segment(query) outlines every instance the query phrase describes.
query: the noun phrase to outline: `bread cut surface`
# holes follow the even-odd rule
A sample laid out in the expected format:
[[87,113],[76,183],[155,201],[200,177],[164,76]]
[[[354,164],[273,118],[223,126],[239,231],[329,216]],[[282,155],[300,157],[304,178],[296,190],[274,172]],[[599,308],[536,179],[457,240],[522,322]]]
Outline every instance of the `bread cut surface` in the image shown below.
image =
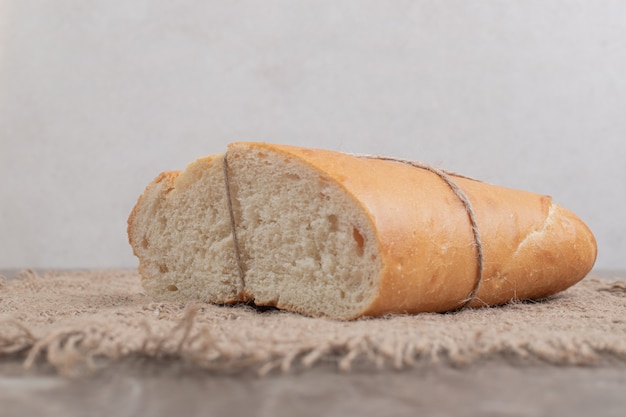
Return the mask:
[[[502,304],[517,299],[545,297],[573,285],[588,273],[596,259],[596,245],[592,233],[573,213],[551,202],[551,197],[500,187],[460,177],[452,177],[471,204],[481,241],[473,234],[466,207],[441,177],[432,172],[395,161],[359,157],[335,152],[261,143],[232,143],[226,152],[228,181],[224,178],[222,155],[198,160],[181,173],[165,173],[148,187],[129,218],[129,237],[139,261],[145,289],[158,298],[224,303],[245,300],[313,315],[346,319],[387,314],[449,311],[466,305],[477,306]],[[478,244],[483,252],[482,275],[478,276]],[[228,198],[232,202],[233,225],[230,221]]]
[[258,305],[269,305],[313,315],[322,315],[344,318],[354,318],[367,309],[376,296],[382,264],[374,225],[359,201],[329,175],[287,153],[269,150],[262,146],[241,144],[231,146],[227,153],[236,228],[245,280],[245,293]]
[[139,260],[139,270],[142,277],[142,283],[147,292],[157,299],[179,301],[199,300],[214,303],[239,302],[242,289],[234,255],[234,247],[225,192],[222,155],[212,155],[197,160],[189,165],[183,172],[165,172],[158,176],[146,189],[139,199],[128,220],[128,232],[130,244]]

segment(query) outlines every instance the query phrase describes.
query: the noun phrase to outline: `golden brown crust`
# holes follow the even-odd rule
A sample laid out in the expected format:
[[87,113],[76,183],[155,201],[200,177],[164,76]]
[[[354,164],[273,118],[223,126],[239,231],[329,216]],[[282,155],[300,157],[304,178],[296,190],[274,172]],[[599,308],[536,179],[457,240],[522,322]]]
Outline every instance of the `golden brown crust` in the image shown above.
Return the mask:
[[[477,251],[467,212],[459,199],[437,174],[397,162],[362,158],[330,151],[301,148],[290,146],[255,143],[249,145],[293,156],[330,177],[354,197],[368,214],[377,232],[378,244],[383,263],[378,296],[364,314],[375,316],[392,312],[449,311],[460,307],[472,291],[477,279]],[[471,306],[502,304],[517,299],[544,297],[562,290],[584,278],[595,262],[596,246],[592,233],[574,214],[551,203],[551,197],[501,187],[460,177],[452,177],[468,197],[473,207],[481,236],[484,255],[484,270],[480,290]]]

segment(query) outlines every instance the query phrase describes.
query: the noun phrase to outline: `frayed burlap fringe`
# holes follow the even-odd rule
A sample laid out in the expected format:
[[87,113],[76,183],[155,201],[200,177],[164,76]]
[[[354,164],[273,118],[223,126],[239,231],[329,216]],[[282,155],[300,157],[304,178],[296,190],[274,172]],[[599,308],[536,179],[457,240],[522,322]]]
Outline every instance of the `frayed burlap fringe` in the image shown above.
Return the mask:
[[395,316],[346,322],[306,317],[276,310],[258,311],[246,306],[225,307],[203,304],[160,303],[151,301],[142,290],[139,276],[132,271],[51,272],[39,275],[30,270],[11,280],[0,280],[0,359],[22,361],[26,369],[48,363],[61,374],[70,375],[95,370],[131,358],[140,357],[214,371],[252,371],[261,375],[307,369],[324,364],[346,371],[362,369],[402,369],[413,366],[442,364],[456,366],[468,365],[484,360],[503,359],[520,363],[544,362],[559,365],[591,365],[614,361],[626,364],[626,282],[613,282],[590,277],[563,293],[541,302],[515,302],[503,307],[465,310],[447,314],[423,314],[411,316]]

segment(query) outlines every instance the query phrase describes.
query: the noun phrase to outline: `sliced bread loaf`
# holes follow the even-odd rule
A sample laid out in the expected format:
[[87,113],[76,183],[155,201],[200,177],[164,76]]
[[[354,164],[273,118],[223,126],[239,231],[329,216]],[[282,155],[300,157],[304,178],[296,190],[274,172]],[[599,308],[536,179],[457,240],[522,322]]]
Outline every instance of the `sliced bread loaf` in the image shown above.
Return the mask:
[[574,214],[552,202],[550,197],[504,188],[395,161],[310,149],[261,143],[238,143],[230,145],[226,154],[198,160],[180,174],[163,174],[148,187],[129,218],[129,237],[139,261],[145,289],[157,298],[225,303],[247,300],[312,315],[348,319],[392,313],[441,312],[464,307],[502,304],[512,300],[544,297],[565,289],[582,279],[595,263],[596,245],[592,233]]

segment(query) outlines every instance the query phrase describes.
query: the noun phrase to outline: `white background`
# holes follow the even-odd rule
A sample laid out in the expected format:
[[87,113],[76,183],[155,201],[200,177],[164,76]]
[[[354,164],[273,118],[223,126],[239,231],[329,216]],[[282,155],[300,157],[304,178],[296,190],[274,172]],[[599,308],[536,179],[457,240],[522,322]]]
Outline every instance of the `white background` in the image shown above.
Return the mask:
[[144,187],[162,170],[180,169],[200,155],[222,152],[229,141],[257,140],[417,159],[494,183],[552,195],[556,201],[577,213],[593,229],[599,244],[598,268],[626,268],[626,184],[626,1],[328,1],[0,0],[0,268],[100,268],[136,266],[125,233],[127,215]]

